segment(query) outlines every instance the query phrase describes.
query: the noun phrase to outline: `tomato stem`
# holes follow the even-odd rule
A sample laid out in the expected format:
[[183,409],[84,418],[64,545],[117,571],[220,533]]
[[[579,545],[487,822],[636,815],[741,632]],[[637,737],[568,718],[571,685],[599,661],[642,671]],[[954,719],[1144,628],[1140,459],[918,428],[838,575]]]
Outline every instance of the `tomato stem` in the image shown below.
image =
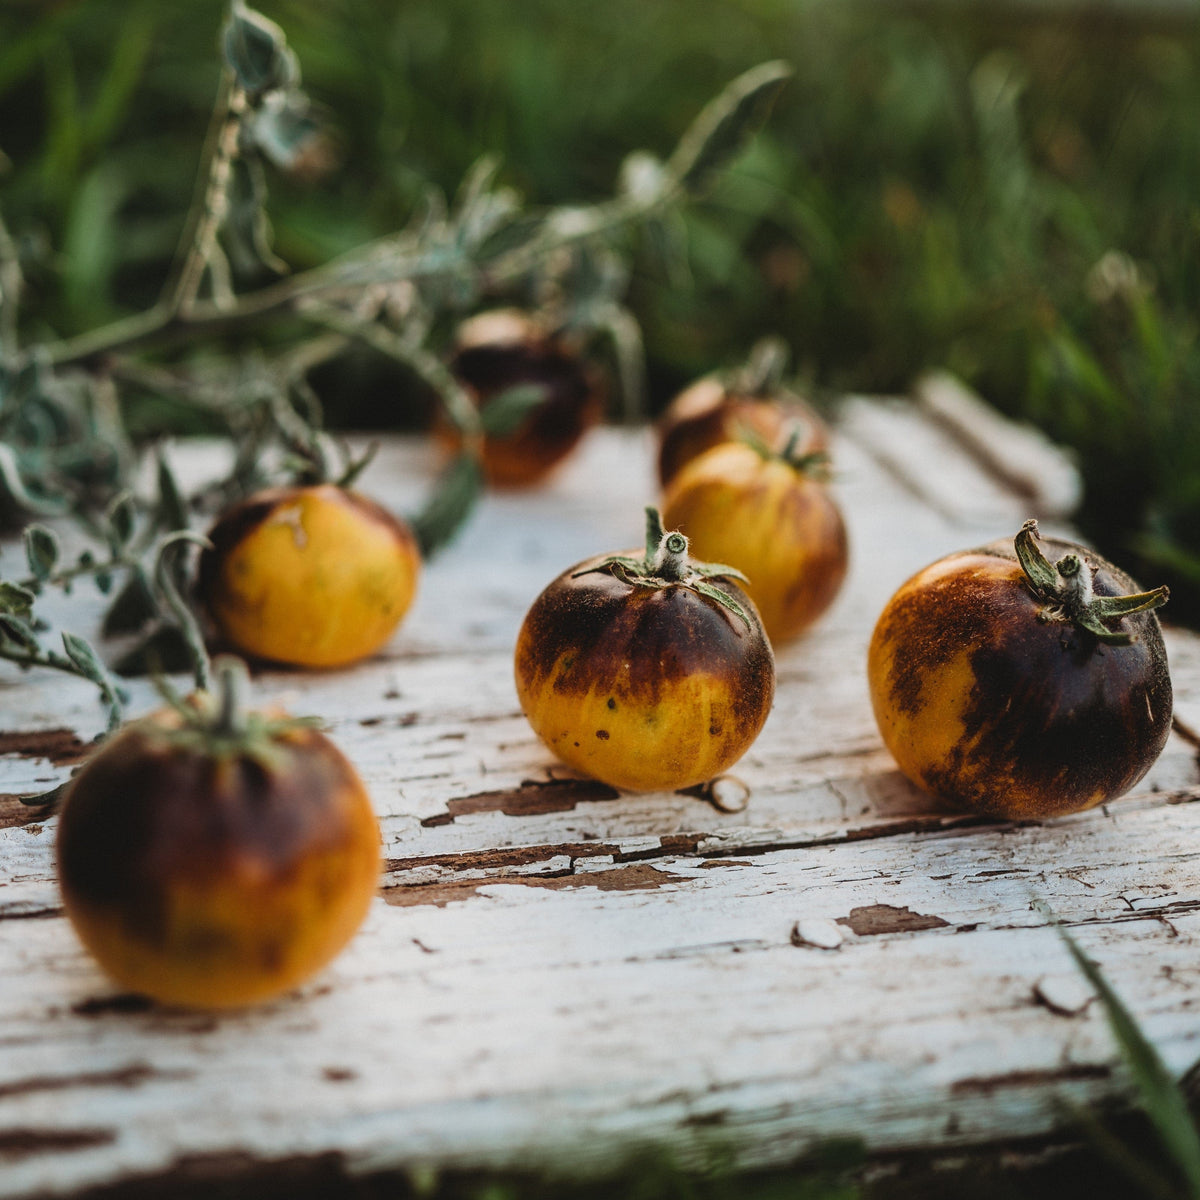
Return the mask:
[[734,596],[724,588],[708,581],[713,578],[725,577],[747,582],[745,574],[726,564],[698,562],[688,558],[688,539],[679,531],[664,532],[659,509],[648,505],[646,512],[647,547],[642,559],[621,555],[609,555],[596,564],[574,573],[572,579],[594,572],[607,571],[632,586],[660,588],[678,584],[714,600],[750,626],[751,619]]
[[1107,645],[1128,645],[1136,639],[1127,630],[1110,628],[1109,622],[1118,622],[1125,616],[1157,608],[1166,603],[1170,592],[1165,586],[1150,591],[1121,596],[1096,596],[1093,588],[1094,574],[1091,565],[1077,554],[1069,553],[1053,564],[1035,543],[1040,536],[1036,519],[1025,521],[1014,541],[1016,554],[1031,590],[1046,605],[1038,612],[1038,619],[1045,622],[1069,622]]
[[243,738],[247,731],[244,703],[249,684],[249,676],[245,664],[239,659],[230,655],[220,655],[213,665],[217,706],[211,725],[211,731],[216,737],[233,741]]
[[745,364],[736,374],[731,382],[733,390],[755,397],[769,397],[781,387],[790,356],[790,350],[783,338],[768,336],[757,341],[752,348]]
[[665,533],[660,542],[652,562],[649,565],[649,574],[663,580],[673,582],[683,582],[688,572],[688,540],[681,532]]

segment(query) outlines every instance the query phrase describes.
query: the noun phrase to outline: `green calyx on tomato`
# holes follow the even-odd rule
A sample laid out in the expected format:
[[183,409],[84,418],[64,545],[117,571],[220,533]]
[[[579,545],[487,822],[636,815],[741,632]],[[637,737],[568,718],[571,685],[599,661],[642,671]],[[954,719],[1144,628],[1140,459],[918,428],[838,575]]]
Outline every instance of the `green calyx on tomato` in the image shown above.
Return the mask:
[[751,622],[745,610],[732,594],[709,580],[722,577],[748,582],[745,575],[734,567],[724,564],[693,561],[688,555],[688,538],[679,531],[665,531],[659,510],[653,506],[646,506],[646,551],[642,559],[612,554],[596,565],[575,573],[572,578],[598,571],[608,571],[631,586],[654,588],[681,585],[713,600],[734,614],[748,626]]
[[1123,617],[1160,607],[1168,601],[1169,592],[1166,586],[1143,592],[1120,596],[1100,596],[1093,592],[1093,570],[1082,557],[1073,553],[1065,555],[1056,563],[1051,563],[1036,544],[1039,535],[1037,521],[1032,518],[1024,523],[1014,542],[1016,554],[1030,588],[1046,606],[1039,611],[1038,619],[1044,622],[1069,622],[1107,645],[1130,645],[1135,638],[1127,630],[1110,628],[1110,623],[1118,623]]
[[801,421],[789,420],[790,429],[782,449],[776,450],[755,430],[746,424],[739,427],[737,439],[749,446],[766,462],[777,461],[785,464],[798,474],[822,483],[829,481],[831,459],[828,451],[823,448],[801,452],[799,447],[810,440],[811,434]]
[[248,670],[241,660],[231,655],[221,655],[214,660],[212,668],[214,682],[211,690],[202,690],[182,699],[162,680],[157,682],[163,697],[178,719],[177,726],[157,725],[154,734],[177,748],[206,753],[221,758],[246,757],[270,767],[279,756],[280,738],[292,731],[314,727],[319,723],[312,718],[284,716],[245,709],[244,700],[249,684]]

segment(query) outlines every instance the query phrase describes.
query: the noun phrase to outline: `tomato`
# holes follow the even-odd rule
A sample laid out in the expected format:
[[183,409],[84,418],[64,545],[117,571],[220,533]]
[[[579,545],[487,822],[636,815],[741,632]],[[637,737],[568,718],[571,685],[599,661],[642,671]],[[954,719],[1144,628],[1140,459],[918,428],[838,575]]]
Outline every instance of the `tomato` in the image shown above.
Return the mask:
[[727,382],[717,376],[707,376],[695,382],[677,396],[660,417],[657,425],[659,478],[665,488],[688,462],[717,445],[738,440],[748,433],[772,450],[781,451],[789,437],[798,427],[802,434],[796,450],[801,456],[828,450],[828,431],[818,415],[798,396],[779,387],[760,395],[741,390],[734,381]]
[[85,946],[119,985],[169,1004],[218,1008],[245,1005],[284,993],[321,968],[344,947],[364,918],[377,886],[381,867],[380,830],[370,802],[353,768],[329,740],[314,729],[257,714],[242,716],[240,728],[223,733],[211,708],[186,719],[170,708],[126,727],[92,756],[67,790],[58,831],[58,871],[67,914]]
[[[532,317],[517,310],[503,309],[481,313],[461,325],[450,370],[467,389],[486,419],[489,404],[501,395],[523,387],[539,388],[544,395],[513,428],[500,432],[486,432],[482,443],[482,466],[489,483],[502,487],[523,487],[540,482],[572,452],[587,430],[602,418],[605,392],[599,373],[567,335],[549,333]],[[460,435],[443,426],[438,429],[443,441],[457,446]]]
[[377,651],[390,637],[414,599],[421,562],[417,543],[410,528],[373,501],[351,491],[328,484],[270,489],[255,494],[226,512],[208,533],[212,546],[200,555],[198,595],[222,637],[239,651],[264,659],[305,667],[334,667],[352,663]]
[[1153,609],[1167,600],[1166,588],[1140,594],[1130,577],[1095,553],[1071,542],[1046,539],[1053,564],[1038,547],[1036,522],[1029,521],[1015,539],[948,556],[917,573],[894,594],[878,620],[869,648],[868,675],[874,712],[884,741],[904,774],[917,785],[950,803],[985,814],[1008,818],[1043,818],[1085,809],[1120,796],[1140,780],[1162,750],[1171,725],[1172,691],[1160,628]]
[[818,465],[805,456],[795,457],[794,446],[775,456],[741,442],[727,442],[708,450],[684,466],[669,485],[664,500],[664,521],[687,534],[698,556],[729,563],[747,575],[746,589],[758,608],[768,635],[774,643],[799,635],[828,608],[839,591],[846,573],[848,555],[846,529],[838,506],[819,477]]
[[649,509],[647,553],[593,557],[563,572],[536,598],[521,627],[515,654],[516,686],[522,709],[539,737],[566,763],[613,786],[633,790],[674,790],[704,782],[726,770],[751,745],[766,719],[775,693],[773,653],[752,603],[735,581],[736,572],[727,567],[694,562],[687,556],[687,539],[677,532],[664,533],[657,511]]

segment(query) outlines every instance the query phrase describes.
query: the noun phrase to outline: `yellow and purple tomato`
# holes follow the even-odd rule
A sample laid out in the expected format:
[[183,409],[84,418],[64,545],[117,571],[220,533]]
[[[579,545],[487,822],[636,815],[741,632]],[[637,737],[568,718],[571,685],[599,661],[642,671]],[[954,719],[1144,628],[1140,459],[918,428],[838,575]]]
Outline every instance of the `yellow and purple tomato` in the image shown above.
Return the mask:
[[515,654],[516,686],[522,709],[541,740],[568,765],[616,787],[641,791],[679,789],[702,783],[726,771],[755,740],[769,713],[774,693],[774,655],[751,601],[732,578],[694,574],[686,559],[686,540],[676,532],[665,536],[681,551],[684,569],[655,573],[653,562],[630,555],[591,558],[562,573],[536,598],[521,627]]
[[182,732],[177,714],[169,710],[134,723],[97,751],[73,780],[65,798],[57,839],[58,872],[67,914],[85,946],[119,986],[173,1005],[223,1009],[268,1000],[295,987],[330,961],[357,931],[376,891],[381,866],[380,831],[370,801],[354,769],[327,738],[311,728],[297,727],[275,733],[255,750],[221,749]]
[[698,557],[731,564],[747,576],[746,590],[757,606],[768,635],[775,644],[801,634],[830,606],[840,590],[847,571],[848,545],[843,515],[827,487],[804,466],[806,459],[791,460],[784,454],[768,455],[742,442],[727,442],[706,451],[683,467],[668,487],[664,500],[664,522],[686,533]]
[[798,428],[801,432],[795,448],[798,454],[807,455],[827,450],[829,443],[828,429],[816,412],[797,395],[778,388],[766,396],[747,394],[714,375],[702,377],[677,395],[657,421],[659,479],[664,488],[668,487],[678,472],[692,460],[713,447],[752,436],[770,450],[781,451]]
[[213,546],[200,554],[198,595],[221,636],[234,648],[253,657],[304,667],[322,668],[347,665],[373,654],[390,638],[413,601],[422,563],[415,536],[406,524],[373,501],[357,493],[329,484],[268,489],[251,496],[225,513],[207,534]]
[[1016,819],[1038,819],[1086,809],[1123,795],[1143,777],[1165,745],[1171,724],[1172,689],[1160,626],[1153,609],[1166,600],[1166,588],[1141,594],[1130,577],[1092,551],[1068,541],[1045,540],[1054,564],[1035,547],[1036,525],[1029,521],[1015,542],[1006,540],[942,558],[906,581],[889,601],[875,626],[867,657],[870,693],[880,733],[902,772],[919,787],[956,806],[988,815]]
[[[483,414],[494,399],[517,388],[540,389],[542,396],[513,428],[502,433],[484,433],[480,460],[487,481],[495,487],[518,488],[539,484],[571,454],[586,433],[603,416],[605,393],[602,374],[570,335],[548,331],[532,316],[514,308],[483,311],[460,325],[450,368]],[[438,425],[438,437],[449,446],[460,446],[462,436],[444,421]]]

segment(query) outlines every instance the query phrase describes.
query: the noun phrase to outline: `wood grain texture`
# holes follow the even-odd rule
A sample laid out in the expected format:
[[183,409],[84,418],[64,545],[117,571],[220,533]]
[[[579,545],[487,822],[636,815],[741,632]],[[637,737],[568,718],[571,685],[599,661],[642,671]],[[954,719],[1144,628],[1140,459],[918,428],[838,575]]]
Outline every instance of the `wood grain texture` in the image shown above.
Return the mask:
[[[996,823],[940,809],[897,774],[872,723],[864,674],[865,649],[876,614],[902,579],[941,554],[1014,532],[1030,513],[918,411],[858,400],[836,435],[837,489],[850,527],[852,572],[835,606],[805,639],[780,651],[776,704],[758,741],[732,772],[751,789],[745,810],[727,814],[693,794],[628,795],[577,778],[550,758],[517,709],[510,658],[518,626],[533,597],[567,564],[640,541],[643,506],[655,493],[649,434],[604,430],[543,490],[490,496],[459,542],[426,572],[414,610],[383,654],[352,671],[258,674],[259,696],[326,718],[331,735],[364,776],[383,824],[387,872],[364,930],[332,968],[283,1002],[228,1016],[169,1011],[114,991],[84,954],[61,912],[52,856],[55,821],[0,798],[0,1195],[68,1194],[93,1184],[161,1176],[210,1157],[231,1175],[261,1164],[336,1153],[345,1169],[513,1168],[579,1175],[609,1170],[648,1145],[698,1167],[718,1153],[745,1167],[788,1163],[825,1136],[861,1135],[872,1152],[955,1148],[1049,1133],[1060,1119],[1060,1103],[1129,1097],[1106,1024],[1036,903],[1048,904],[1094,957],[1177,1073],[1200,1058],[1200,779],[1196,747],[1177,735],[1133,795],[1093,812],[1039,824]],[[46,675],[0,673],[0,793],[10,796],[65,779],[78,748],[104,721],[89,688]],[[398,509],[416,506],[431,465],[417,444],[389,442],[361,486]],[[1200,638],[1167,629],[1179,713],[1200,728]],[[179,465],[193,479],[211,467],[210,451],[184,448]],[[149,689],[135,685],[135,712],[152,705]]]

